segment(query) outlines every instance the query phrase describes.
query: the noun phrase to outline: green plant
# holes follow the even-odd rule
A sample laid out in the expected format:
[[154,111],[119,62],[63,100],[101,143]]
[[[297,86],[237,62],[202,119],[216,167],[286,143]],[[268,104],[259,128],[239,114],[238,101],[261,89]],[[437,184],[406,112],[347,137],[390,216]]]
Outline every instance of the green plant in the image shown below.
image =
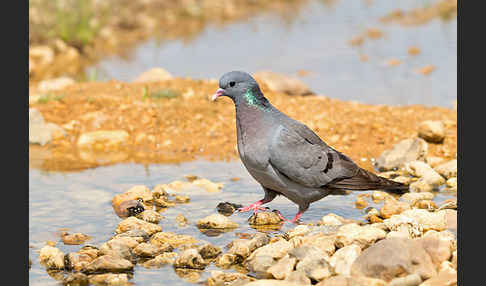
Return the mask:
[[179,96],[180,95],[178,92],[171,89],[161,89],[163,90],[158,90],[151,93],[150,96],[150,97],[155,99],[168,98],[174,98]]
[[38,99],[38,102],[43,104],[48,102],[52,100],[58,101],[62,100],[63,97],[65,97],[65,95],[47,94],[43,95]]
[[66,0],[61,3],[56,1],[55,16],[55,23],[51,31],[51,35],[59,37],[67,43],[76,47],[80,48],[92,42],[98,31],[101,25],[101,24],[98,18],[95,14],[95,8],[92,0],[80,0],[76,1],[72,0]]

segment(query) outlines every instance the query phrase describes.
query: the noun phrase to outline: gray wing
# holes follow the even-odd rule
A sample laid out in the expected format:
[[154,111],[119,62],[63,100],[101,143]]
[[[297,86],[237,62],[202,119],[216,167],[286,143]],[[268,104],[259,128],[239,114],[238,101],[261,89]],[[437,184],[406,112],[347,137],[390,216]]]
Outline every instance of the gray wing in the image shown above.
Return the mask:
[[269,149],[270,156],[269,157],[271,165],[287,178],[304,186],[317,188],[353,177],[359,172],[360,168],[348,157],[330,147],[317,136],[313,131],[303,124],[294,121],[287,127],[280,125],[275,131],[274,135],[271,139]]

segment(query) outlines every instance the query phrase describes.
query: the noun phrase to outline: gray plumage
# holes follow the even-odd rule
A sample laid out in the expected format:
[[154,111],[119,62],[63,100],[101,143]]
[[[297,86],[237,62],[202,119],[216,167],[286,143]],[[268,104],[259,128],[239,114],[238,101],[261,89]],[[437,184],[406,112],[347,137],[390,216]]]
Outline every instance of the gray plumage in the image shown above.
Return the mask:
[[359,167],[348,157],[329,146],[307,126],[289,117],[274,107],[264,96],[255,80],[247,72],[233,71],[222,76],[219,82],[220,87],[214,97],[227,96],[233,100],[236,110],[237,144],[240,157],[244,165],[253,178],[261,184],[265,192],[265,198],[246,208],[245,211],[257,207],[274,199],[276,195],[283,195],[299,206],[299,212],[294,221],[308,208],[310,203],[317,201],[331,193],[346,190],[374,190],[378,189],[394,192],[403,192],[408,190],[408,186],[378,176]]

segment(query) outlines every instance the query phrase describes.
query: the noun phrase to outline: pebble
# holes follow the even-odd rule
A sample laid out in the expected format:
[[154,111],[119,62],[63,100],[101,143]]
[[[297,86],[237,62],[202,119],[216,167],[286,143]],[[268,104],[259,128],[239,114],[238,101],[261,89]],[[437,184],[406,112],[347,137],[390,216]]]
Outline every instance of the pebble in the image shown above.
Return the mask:
[[439,121],[436,121],[428,120],[419,124],[418,131],[418,136],[431,143],[441,143],[443,142],[446,135],[446,131],[443,122]]
[[385,238],[386,232],[378,228],[376,228],[371,225],[364,226],[360,226],[355,223],[351,223],[342,226],[338,231],[336,235],[336,240],[335,244],[337,248],[341,248],[353,244],[359,245],[363,249],[367,247],[372,244],[378,240]]
[[409,138],[401,141],[395,145],[391,150],[387,150],[382,153],[377,159],[374,164],[375,168],[381,171],[388,171],[400,168],[406,163],[412,161],[419,160],[424,161],[427,155],[428,147],[426,141],[420,138]]
[[232,221],[227,217],[223,215],[219,214],[213,214],[201,219],[197,221],[197,227],[201,229],[223,229],[234,228],[238,227],[238,224]]
[[179,268],[201,269],[201,270],[205,268],[207,264],[206,262],[198,252],[197,249],[192,248],[182,251],[177,258],[174,263],[174,267]]
[[70,234],[66,232],[62,232],[61,234],[61,238],[64,244],[69,245],[78,245],[82,244],[86,241],[90,239],[91,239],[91,237],[85,234],[79,233]]
[[275,225],[280,224],[283,220],[275,212],[267,211],[259,211],[261,212],[254,213],[248,220],[249,224],[252,225]]
[[136,229],[139,229],[145,231],[148,235],[152,235],[158,232],[162,232],[162,227],[158,225],[144,221],[135,217],[129,217],[120,222],[117,227],[115,231],[118,234],[128,231]]
[[445,178],[448,179],[455,177],[457,177],[457,159],[454,159],[442,164],[438,165],[434,168],[437,172]]
[[381,240],[364,250],[358,258],[354,262],[351,267],[351,276],[363,276],[381,279],[389,282],[395,278],[411,274],[418,274],[423,280],[428,279],[436,275],[436,270],[429,255],[418,241],[411,239],[395,238]]
[[295,77],[289,76],[282,74],[269,71],[259,71],[254,73],[254,77],[259,81],[264,83],[272,91],[285,93],[291,95],[312,95],[315,93],[309,89],[306,84],[301,81]]
[[136,215],[136,217],[142,220],[150,223],[157,224],[161,221],[161,215],[157,212],[153,210],[146,210]]

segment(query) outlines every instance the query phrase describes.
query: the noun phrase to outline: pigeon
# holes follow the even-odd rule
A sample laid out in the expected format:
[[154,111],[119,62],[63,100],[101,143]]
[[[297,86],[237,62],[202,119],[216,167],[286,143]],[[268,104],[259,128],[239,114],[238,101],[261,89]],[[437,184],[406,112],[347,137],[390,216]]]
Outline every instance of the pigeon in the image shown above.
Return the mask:
[[289,117],[272,105],[262,93],[258,84],[250,74],[240,71],[232,71],[223,75],[219,81],[219,88],[212,97],[212,101],[223,96],[229,97],[234,102],[236,113],[237,147],[242,162],[249,173],[264,189],[264,198],[238,210],[242,212],[263,210],[262,205],[270,202],[278,195],[282,195],[298,205],[298,211],[294,218],[290,220],[286,219],[278,212],[282,219],[296,224],[304,212],[308,209],[310,204],[323,198],[330,194],[342,192],[346,190],[356,191],[377,190],[400,194],[408,191],[408,186],[376,175],[358,166],[347,156],[328,145],[306,125]]

